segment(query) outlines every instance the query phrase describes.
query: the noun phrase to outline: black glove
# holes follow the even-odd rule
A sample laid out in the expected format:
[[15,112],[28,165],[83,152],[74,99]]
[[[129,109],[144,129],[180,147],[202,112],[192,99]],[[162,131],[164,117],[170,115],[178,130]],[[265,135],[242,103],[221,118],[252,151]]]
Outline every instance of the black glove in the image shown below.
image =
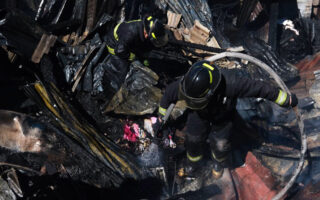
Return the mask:
[[292,107],[296,107],[298,104],[298,99],[296,95],[292,93],[291,98],[291,105]]
[[[291,97],[289,94],[287,97],[285,101],[281,106],[284,107],[288,108],[288,107],[292,106],[290,107],[296,107],[298,103],[298,100],[295,94],[292,93]],[[290,100],[291,98],[291,102]]]
[[120,42],[119,42],[116,47],[115,50],[115,54],[120,57],[120,58],[125,60],[129,59],[130,53],[128,50],[127,46],[124,44]]
[[162,127],[162,121],[161,123],[159,118],[157,118],[157,120],[153,125],[152,123],[152,128],[154,132],[155,136],[157,136],[159,132]]

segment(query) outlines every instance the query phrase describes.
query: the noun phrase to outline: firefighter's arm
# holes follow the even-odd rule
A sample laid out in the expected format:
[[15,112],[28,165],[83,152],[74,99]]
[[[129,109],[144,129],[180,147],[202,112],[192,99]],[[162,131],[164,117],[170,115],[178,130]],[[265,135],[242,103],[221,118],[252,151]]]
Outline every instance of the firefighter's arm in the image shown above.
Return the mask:
[[127,60],[129,58],[130,54],[130,52],[128,48],[126,43],[121,41],[119,41],[116,45],[115,50],[115,54],[121,58]]
[[295,94],[290,95],[285,92],[279,88],[272,85],[272,84],[265,81],[259,80],[255,80],[245,77],[229,76],[231,77],[226,77],[226,90],[227,96],[236,97],[248,97],[263,98],[274,102],[280,106],[285,107],[290,107],[290,106],[294,107],[298,104],[298,100]]
[[155,133],[159,132],[165,122],[167,121],[170,114],[173,108],[175,102],[176,103],[178,100],[178,93],[179,81],[176,81],[168,85],[160,101],[160,104],[158,110],[158,115],[157,120],[152,124],[154,124],[153,127]]
[[290,95],[280,89],[279,88],[279,92],[277,98],[274,102],[283,107],[296,107],[298,103],[298,101],[297,96],[293,93]]
[[167,111],[168,107],[169,109],[170,104],[175,103],[178,101],[178,96],[179,84],[179,80],[174,82],[173,82],[167,86],[165,91],[160,101],[159,109],[158,110],[158,114],[160,117],[164,117],[166,115]]

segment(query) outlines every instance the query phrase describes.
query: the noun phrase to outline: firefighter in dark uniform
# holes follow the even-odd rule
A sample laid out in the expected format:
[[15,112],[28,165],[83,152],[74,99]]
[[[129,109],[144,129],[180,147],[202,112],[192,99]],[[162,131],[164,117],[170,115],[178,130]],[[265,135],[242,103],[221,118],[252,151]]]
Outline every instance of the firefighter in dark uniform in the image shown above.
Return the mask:
[[[117,78],[111,79],[109,73],[107,78],[103,80],[108,82],[106,83],[108,91],[111,96],[117,92],[125,79],[126,75],[129,70],[130,62],[136,60],[140,60],[144,65],[148,66],[148,54],[152,49],[166,45],[168,41],[168,35],[164,25],[157,19],[151,16],[147,16],[142,19],[127,21],[118,24],[106,35],[105,39],[109,53],[112,54],[108,62],[112,64],[107,66],[111,68],[109,68],[108,72]],[[94,92],[93,95],[99,92]]]
[[211,156],[213,160],[213,166],[212,173],[214,178],[220,178],[223,172],[223,168],[226,167],[227,159],[231,149],[230,142],[230,137],[237,113],[236,109],[236,99],[243,97],[260,97],[274,102],[283,107],[295,107],[298,102],[296,95],[289,95],[280,89],[265,82],[237,76],[232,70],[219,68],[211,64],[207,61],[201,61],[192,65],[188,72],[179,80],[168,85],[160,102],[159,112],[160,116],[164,116],[169,105],[179,100],[184,100],[188,107],[187,111],[188,113],[186,125],[186,138],[185,142],[188,170],[192,171],[199,167],[197,164],[202,160],[204,148],[204,143],[208,137],[210,142]]
[[[117,24],[113,30],[109,32],[106,38],[107,47],[110,54],[115,55],[111,57],[112,61],[119,71],[119,72],[127,72],[129,64],[132,60],[138,59],[146,65],[148,65],[146,62],[147,55],[152,49],[157,47],[161,47],[167,44],[168,40],[168,35],[166,31],[165,26],[157,19],[151,16],[147,16],[142,19],[135,20],[124,22]],[[120,73],[125,74],[127,73]]]

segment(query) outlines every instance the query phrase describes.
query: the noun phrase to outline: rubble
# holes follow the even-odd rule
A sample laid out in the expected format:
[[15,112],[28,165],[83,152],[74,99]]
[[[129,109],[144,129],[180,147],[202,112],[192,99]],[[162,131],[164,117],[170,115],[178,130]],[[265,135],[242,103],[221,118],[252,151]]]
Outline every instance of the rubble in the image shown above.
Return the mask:
[[[319,1],[256,1],[167,0],[147,1],[143,0],[125,1],[104,0],[56,1],[21,1],[0,1],[0,59],[5,63],[0,75],[0,90],[2,94],[17,91],[20,95],[24,90],[25,96],[3,95],[4,106],[0,109],[0,199],[17,199],[52,198],[99,199],[103,196],[116,195],[121,198],[146,199],[279,199],[279,195],[284,195],[286,199],[314,199],[320,194],[311,183],[319,183],[319,169],[318,150],[320,142],[319,131],[320,103],[319,54],[320,38],[317,33],[319,29]],[[243,76],[270,81],[283,87],[285,83],[299,98],[299,108],[302,116],[280,108],[275,104],[259,99],[239,99],[236,110],[252,129],[245,131],[239,128],[239,134],[234,138],[233,167],[225,172],[221,180],[213,180],[210,175],[212,162],[207,162],[200,177],[186,177],[178,169],[184,149],[184,115],[186,107],[183,101],[176,104],[165,128],[167,132],[152,133],[152,118],[156,115],[163,89],[172,81],[180,78],[188,69],[191,64],[201,59],[208,59],[214,55],[219,66],[233,69]],[[169,45],[149,51],[148,66],[138,60],[131,62],[128,69],[121,69],[113,62],[106,45],[106,33],[120,22],[141,18],[147,14],[154,15],[167,25],[169,36]],[[309,154],[303,164],[302,140],[297,133],[305,131]],[[257,67],[258,63],[270,67],[271,75]],[[6,71],[14,68],[24,71],[14,72],[6,77]],[[272,73],[276,73],[281,78],[275,79]],[[233,54],[246,57],[229,56]],[[298,176],[297,169],[302,169]]]
[[136,61],[131,64],[130,69],[125,80],[123,84],[106,108],[103,112],[106,113],[112,111],[118,114],[135,115],[139,115],[152,114],[158,107],[158,102],[160,101],[161,93],[160,89],[155,87],[159,78],[158,75],[137,61]]
[[7,182],[1,178],[0,179],[0,189],[1,187],[0,199],[6,200],[4,199],[11,200],[16,200],[17,198],[14,193],[10,188],[11,187],[9,187]]
[[320,98],[318,90],[320,86],[320,71],[318,70],[319,71],[314,71],[315,77],[314,83],[311,86],[309,91],[310,97],[314,99],[316,103],[316,107],[319,108],[320,108]]

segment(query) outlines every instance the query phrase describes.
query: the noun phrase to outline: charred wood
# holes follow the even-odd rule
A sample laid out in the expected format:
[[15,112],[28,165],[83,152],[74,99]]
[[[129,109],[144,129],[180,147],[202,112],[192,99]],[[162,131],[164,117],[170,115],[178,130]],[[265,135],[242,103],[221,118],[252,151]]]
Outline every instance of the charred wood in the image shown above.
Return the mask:
[[276,51],[277,49],[277,45],[278,27],[278,20],[279,6],[279,2],[272,2],[270,7],[270,11],[269,28],[269,39],[268,43],[271,47],[273,51]]
[[253,37],[249,37],[245,39],[244,43],[244,47],[251,55],[260,59],[270,66],[284,81],[288,81],[293,79],[297,77],[298,73],[297,69],[292,65],[288,63],[275,52],[271,50],[271,47],[269,46],[263,41],[259,39]]
[[36,48],[39,41],[41,37],[45,32],[42,28],[35,23],[29,16],[25,15],[22,11],[14,9],[8,10],[1,10],[1,15],[0,13],[1,18],[0,29],[1,33],[0,35],[1,41],[0,39],[2,45],[5,45],[13,49],[15,53],[27,59],[31,59],[33,53]]
[[238,27],[242,27],[246,25],[247,24],[252,11],[253,11],[257,3],[257,0],[244,0],[242,4],[241,9],[237,18],[237,25]]

